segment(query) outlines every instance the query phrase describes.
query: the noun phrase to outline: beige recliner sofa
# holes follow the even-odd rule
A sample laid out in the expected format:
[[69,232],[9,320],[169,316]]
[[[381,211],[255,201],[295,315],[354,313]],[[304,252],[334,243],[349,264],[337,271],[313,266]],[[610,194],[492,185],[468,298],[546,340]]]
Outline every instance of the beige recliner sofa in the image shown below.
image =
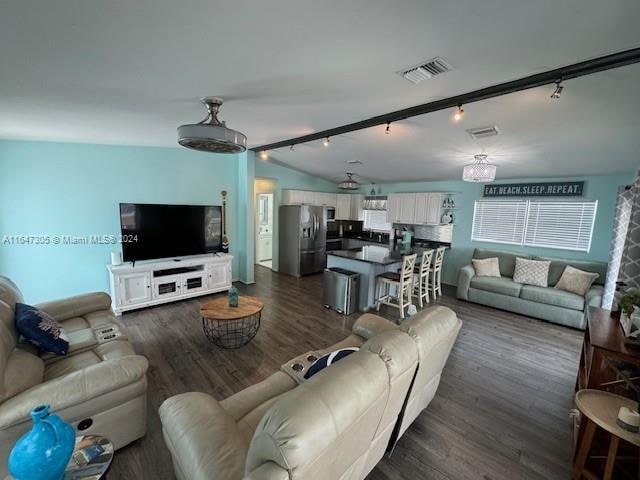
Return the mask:
[[82,434],[96,433],[108,437],[117,449],[143,436],[146,431],[146,373],[148,366],[146,358],[135,354],[120,324],[112,313],[110,296],[103,293],[93,293],[36,305],[60,322],[69,340],[69,353],[64,356],[49,354],[39,355],[37,349],[21,340],[14,323],[14,309],[17,302],[23,302],[22,294],[16,285],[4,276],[0,279],[0,479],[7,475],[7,457],[16,440],[31,427],[30,410],[40,404],[50,404],[53,411],[72,424]]
[[[241,479],[256,480],[352,480],[365,478],[411,423],[433,398],[445,363],[462,324],[453,311],[444,307],[434,307],[423,311],[399,325],[372,314],[362,315],[354,325],[352,334],[339,343],[321,351],[307,353],[289,362],[271,377],[220,402],[203,393],[188,393],[169,398],[159,407],[165,440],[172,457],[176,476],[181,480],[237,480]],[[349,346],[360,346],[359,350],[307,380],[303,380],[303,372],[290,368],[297,364],[309,366],[308,358]]]

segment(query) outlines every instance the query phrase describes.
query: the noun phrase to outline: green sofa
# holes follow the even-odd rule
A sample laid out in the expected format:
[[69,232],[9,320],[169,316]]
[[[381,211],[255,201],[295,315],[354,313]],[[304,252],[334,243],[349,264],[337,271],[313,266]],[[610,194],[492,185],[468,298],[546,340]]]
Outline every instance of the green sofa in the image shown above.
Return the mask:
[[[473,265],[468,265],[460,269],[457,287],[457,298],[464,300],[518,313],[583,330],[586,322],[585,313],[587,306],[600,306],[604,289],[607,267],[606,263],[533,256],[511,252],[475,249],[473,256],[474,259],[498,258],[501,277],[476,277]],[[513,281],[516,257],[537,260],[551,260],[548,281],[549,288],[520,284]],[[584,271],[598,273],[599,276],[584,297],[570,292],[552,288],[558,282],[567,264]]]

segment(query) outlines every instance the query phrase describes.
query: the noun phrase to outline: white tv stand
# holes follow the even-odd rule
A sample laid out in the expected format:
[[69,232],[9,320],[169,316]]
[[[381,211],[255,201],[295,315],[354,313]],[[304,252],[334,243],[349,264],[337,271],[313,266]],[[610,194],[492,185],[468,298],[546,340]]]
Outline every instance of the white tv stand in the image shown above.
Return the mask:
[[135,262],[135,264],[128,262],[118,265],[106,265],[109,272],[113,309],[117,316],[127,311],[212,293],[230,290],[232,283],[232,256],[227,254],[208,254],[159,260]]

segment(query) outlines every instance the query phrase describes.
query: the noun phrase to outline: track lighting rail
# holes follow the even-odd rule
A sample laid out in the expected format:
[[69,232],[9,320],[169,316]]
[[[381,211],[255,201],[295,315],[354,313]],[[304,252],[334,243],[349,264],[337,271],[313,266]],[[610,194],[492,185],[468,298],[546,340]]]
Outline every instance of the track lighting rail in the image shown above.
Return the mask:
[[516,92],[572,79],[640,62],[640,47],[584,61],[510,81],[451,97],[399,110],[352,123],[310,134],[252,148],[254,152],[267,151],[328,138],[355,131],[382,125],[433,112],[480,101]]

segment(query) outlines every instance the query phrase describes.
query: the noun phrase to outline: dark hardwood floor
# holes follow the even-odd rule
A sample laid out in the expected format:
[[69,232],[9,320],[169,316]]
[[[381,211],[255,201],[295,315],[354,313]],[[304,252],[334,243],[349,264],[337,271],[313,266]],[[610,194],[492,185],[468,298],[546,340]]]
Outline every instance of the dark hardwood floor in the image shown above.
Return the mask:
[[[435,399],[401,439],[391,457],[383,459],[370,476],[370,480],[461,479],[509,480],[520,479],[565,479],[570,477],[571,433],[570,410],[573,404],[573,391],[583,332],[457,300],[448,288],[439,303],[455,309],[464,324],[446,367]],[[210,344],[202,333],[199,306],[211,296],[125,314],[122,318],[136,351],[149,359],[148,433],[144,438],[117,452],[108,479],[174,479],[171,461],[164,444],[157,410],[164,399],[179,393],[191,391],[205,392],[220,400],[269,376],[284,362],[305,351],[329,346],[345,337],[358,314],[346,318],[321,306],[322,275],[316,275],[299,279],[274,273],[256,265],[256,285],[237,285],[242,294],[256,295],[266,301],[260,331],[250,344],[238,350],[222,350]],[[398,312],[390,309],[380,313],[394,319]]]

